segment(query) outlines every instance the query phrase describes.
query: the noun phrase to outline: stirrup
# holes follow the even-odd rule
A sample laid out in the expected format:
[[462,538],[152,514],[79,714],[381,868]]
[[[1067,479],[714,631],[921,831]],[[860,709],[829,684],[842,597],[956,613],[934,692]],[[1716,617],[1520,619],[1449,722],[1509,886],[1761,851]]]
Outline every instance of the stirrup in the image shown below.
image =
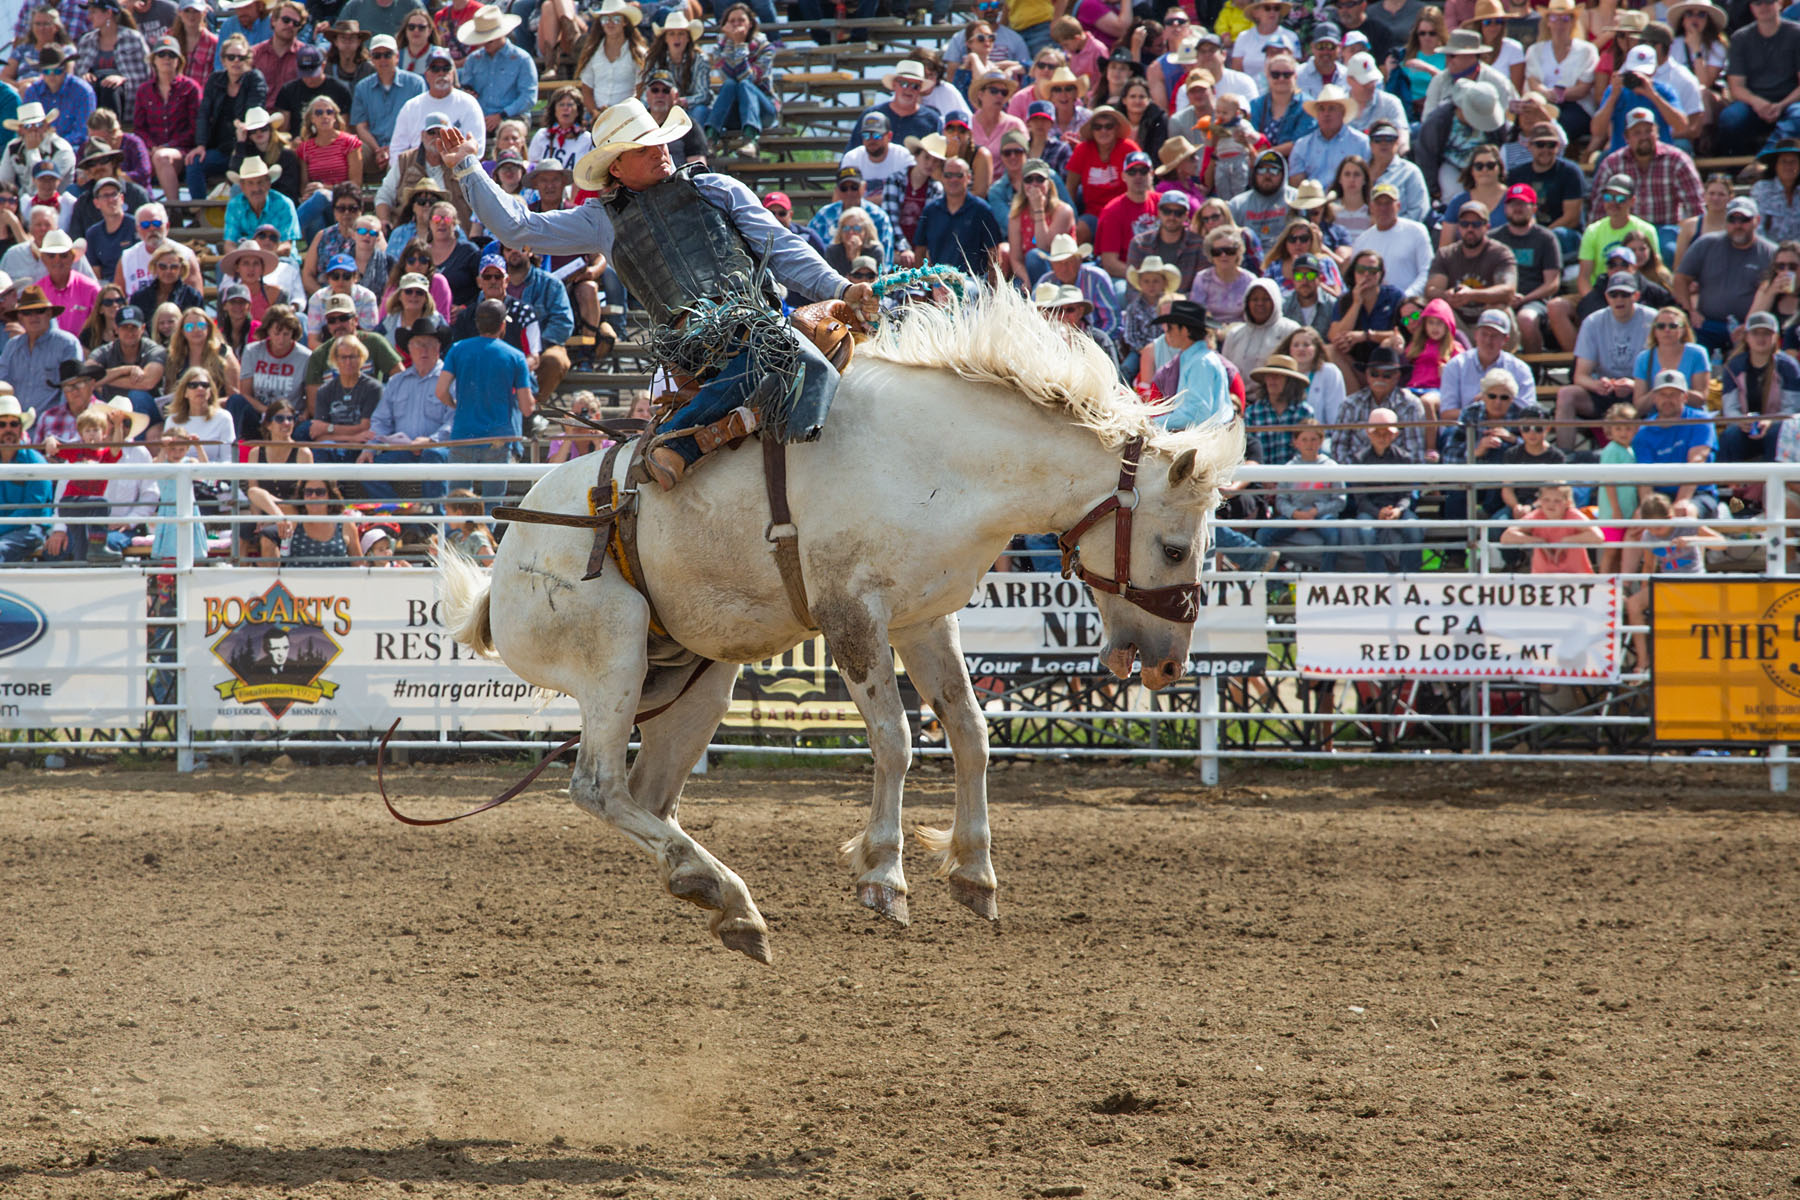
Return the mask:
[[645,454],[642,460],[644,469],[663,491],[672,490],[684,475],[688,463],[679,453],[665,446],[656,446]]
[[708,454],[748,436],[760,426],[760,419],[757,413],[749,407],[739,406],[719,420],[696,431],[694,439],[702,454]]

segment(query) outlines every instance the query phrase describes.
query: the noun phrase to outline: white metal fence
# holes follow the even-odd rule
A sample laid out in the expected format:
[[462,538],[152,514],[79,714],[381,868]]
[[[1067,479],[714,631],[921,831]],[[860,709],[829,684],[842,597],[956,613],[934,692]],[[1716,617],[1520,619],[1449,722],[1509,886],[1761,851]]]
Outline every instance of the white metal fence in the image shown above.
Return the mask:
[[[1098,679],[1009,680],[985,695],[998,753],[1109,758],[1182,757],[1194,760],[1206,782],[1216,781],[1221,761],[1247,759],[1402,761],[1461,759],[1732,762],[1767,767],[1772,787],[1786,789],[1786,746],[1723,757],[1716,751],[1662,751],[1650,743],[1645,674],[1638,663],[1611,684],[1553,692],[1503,681],[1319,681],[1294,666],[1291,590],[1300,575],[1282,566],[1234,574],[1268,590],[1269,659],[1266,674],[1248,678],[1198,678],[1157,695]],[[235,569],[233,559],[195,559],[190,537],[178,537],[172,562],[128,558],[122,565],[73,568],[89,578],[141,576],[151,601],[142,669],[152,688],[144,724],[136,729],[97,730],[70,726],[12,730],[0,747],[33,752],[134,748],[173,752],[184,770],[202,753],[314,749],[368,753],[378,734],[368,728],[242,736],[195,726],[182,637],[198,581]],[[1394,469],[1326,464],[1313,468],[1245,467],[1237,481],[1245,487],[1277,489],[1327,481],[1355,490],[1402,482],[1437,497],[1461,490],[1476,515],[1478,490],[1555,481],[1673,487],[1701,483],[1761,486],[1763,509],[1754,516],[1722,515],[1706,522],[1727,536],[1713,549],[1730,554],[1730,568],[1776,578],[1790,576],[1787,490],[1800,487],[1800,465],[1469,467],[1436,465]],[[403,482],[507,480],[517,494],[549,468],[539,465],[297,465],[153,464],[88,467],[5,465],[0,470],[9,479],[135,478],[222,481],[384,478]],[[1489,530],[1510,522],[1447,518],[1435,503],[1414,524],[1430,557],[1466,556],[1466,572],[1483,576],[1496,569],[1485,547]],[[410,737],[406,752],[541,751],[561,739],[554,734],[462,729]],[[717,742],[718,752],[834,756],[867,752],[852,729]],[[172,514],[150,523],[219,528],[268,520],[244,511],[203,515],[191,486],[176,486]],[[920,754],[947,754],[928,708],[914,712]],[[1308,524],[1274,519],[1219,522],[1253,536],[1257,529]],[[71,571],[69,564],[21,564],[0,571],[0,591],[11,571]],[[436,526],[442,518],[422,513],[383,517],[383,522]],[[1348,518],[1335,524],[1346,529],[1369,524]],[[1626,625],[1623,637],[1645,630]]]

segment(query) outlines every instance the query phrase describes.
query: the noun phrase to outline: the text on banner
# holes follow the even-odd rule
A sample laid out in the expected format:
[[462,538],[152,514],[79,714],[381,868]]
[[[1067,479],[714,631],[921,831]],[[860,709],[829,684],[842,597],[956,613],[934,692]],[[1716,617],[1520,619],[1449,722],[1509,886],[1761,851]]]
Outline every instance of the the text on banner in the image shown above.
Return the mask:
[[1481,575],[1435,573],[1384,575],[1307,574],[1296,585],[1297,668],[1308,674],[1374,678],[1449,679],[1501,679],[1548,682],[1615,681],[1619,678],[1619,603],[1616,577],[1592,575]]
[[1653,735],[1658,741],[1778,743],[1800,740],[1800,588],[1793,580],[1735,579],[1652,580],[1652,649]]
[[0,583],[0,728],[137,726],[147,715],[146,630],[146,584],[136,573],[97,577],[84,571],[58,572],[11,572]]

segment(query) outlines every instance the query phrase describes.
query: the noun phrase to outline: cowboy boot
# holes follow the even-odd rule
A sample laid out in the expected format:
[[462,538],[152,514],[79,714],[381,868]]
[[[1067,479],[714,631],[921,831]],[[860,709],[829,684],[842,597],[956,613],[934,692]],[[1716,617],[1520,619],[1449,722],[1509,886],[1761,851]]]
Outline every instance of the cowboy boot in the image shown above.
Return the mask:
[[663,491],[672,490],[683,476],[687,467],[686,460],[677,452],[666,446],[659,446],[649,451],[643,460],[645,470]]

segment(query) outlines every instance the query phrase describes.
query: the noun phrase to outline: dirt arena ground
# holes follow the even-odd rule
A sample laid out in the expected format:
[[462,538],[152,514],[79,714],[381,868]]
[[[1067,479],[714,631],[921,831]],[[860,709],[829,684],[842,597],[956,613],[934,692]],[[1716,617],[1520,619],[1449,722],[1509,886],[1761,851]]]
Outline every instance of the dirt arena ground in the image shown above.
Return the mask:
[[[994,1196],[1599,1197],[1800,1196],[1800,803],[1769,797],[1759,773],[1641,768],[1239,771],[1211,792],[1180,771],[1057,766],[999,769],[992,778],[1002,923],[982,925],[914,864],[912,929],[898,930],[856,907],[832,849],[859,826],[865,771],[720,771],[690,787],[685,823],[749,881],[772,925],[776,965],[765,969],[712,943],[700,914],[661,893],[647,859],[544,786],[504,809],[445,830],[404,829],[384,815],[366,768],[0,772],[0,1195],[11,1197],[806,1197],[912,1200]],[[501,770],[417,767],[393,779],[404,808],[447,812],[502,786]],[[910,815],[947,821],[949,774],[915,773]]]

